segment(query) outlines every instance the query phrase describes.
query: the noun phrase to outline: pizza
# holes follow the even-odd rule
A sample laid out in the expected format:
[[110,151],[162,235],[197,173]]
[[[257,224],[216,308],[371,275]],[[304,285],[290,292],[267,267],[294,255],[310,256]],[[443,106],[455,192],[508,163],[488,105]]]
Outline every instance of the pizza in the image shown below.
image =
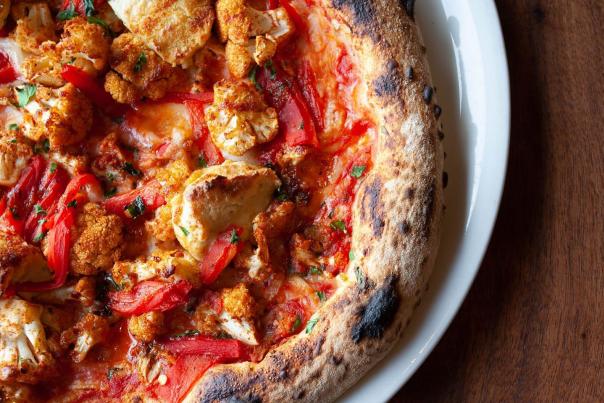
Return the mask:
[[403,332],[426,287],[438,247],[444,186],[441,114],[413,14],[413,1],[377,0],[32,0],[0,0],[0,398],[4,401],[126,401],[130,402],[227,401],[314,401],[335,399],[385,356]]

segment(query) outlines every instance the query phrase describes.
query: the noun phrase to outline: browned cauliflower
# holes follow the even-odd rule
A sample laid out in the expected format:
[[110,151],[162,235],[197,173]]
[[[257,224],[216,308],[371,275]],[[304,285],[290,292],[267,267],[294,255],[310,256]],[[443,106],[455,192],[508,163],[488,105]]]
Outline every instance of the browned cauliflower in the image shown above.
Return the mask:
[[48,87],[57,88],[62,86],[66,83],[61,76],[61,71],[62,67],[60,54],[57,50],[57,43],[50,41],[46,41],[39,46],[43,54],[36,55],[32,55],[24,60],[20,69],[23,75],[28,81]]
[[41,46],[44,41],[56,41],[55,24],[50,10],[47,4],[43,2],[33,3],[20,2],[13,5],[11,11],[13,18],[17,21],[17,26],[14,32],[15,39],[21,48],[26,51],[35,54],[42,54]]
[[149,312],[141,315],[128,318],[128,329],[131,335],[136,339],[143,342],[149,343],[164,331],[164,315],[160,312]]
[[32,155],[32,150],[30,146],[23,141],[17,133],[0,133],[0,185],[5,186],[10,186],[16,183],[22,170],[26,167],[29,159]]
[[154,49],[164,60],[172,65],[187,65],[195,53],[205,45],[210,36],[213,23],[215,18],[211,0],[180,0],[160,1],[138,0],[110,0],[109,4],[127,27],[150,48]]
[[221,295],[223,304],[223,309],[218,317],[220,328],[234,338],[239,340],[247,344],[254,345],[258,344],[254,322],[255,302],[247,286],[242,283],[240,283],[233,288],[222,289]]
[[267,106],[258,90],[249,81],[239,80],[222,80],[214,85],[214,102],[206,110],[206,121],[214,143],[222,150],[233,155],[240,156],[258,144],[266,143],[271,140],[277,135],[278,129],[277,113],[275,109]]
[[44,138],[48,138],[52,151],[62,147],[75,144],[83,140],[92,124],[92,107],[90,101],[70,83],[58,89],[54,89],[38,86],[32,100],[23,107],[23,134],[34,142]]
[[126,32],[114,40],[111,46],[111,53],[110,62],[112,70],[106,75],[105,88],[112,96],[116,100],[121,103],[132,103],[144,97],[156,100],[164,96],[167,91],[176,89],[185,79],[185,71],[179,68],[172,67],[161,59],[154,51],[149,49],[142,41],[132,34]]
[[70,63],[93,75],[100,71],[104,70],[107,64],[110,51],[110,45],[104,28],[97,24],[91,23],[82,17],[76,17],[66,22],[64,28],[61,40],[57,46],[57,50],[60,54],[63,63]]
[[16,298],[0,300],[0,341],[0,381],[7,382],[20,382],[34,384],[52,374],[55,362],[49,351],[45,331],[41,321],[42,307],[14,297]]
[[65,348],[73,348],[72,353],[72,360],[77,363],[82,362],[90,350],[96,345],[102,342],[106,337],[109,326],[109,319],[90,313],[86,313],[77,323],[74,327],[64,331],[61,335],[61,345]]
[[0,296],[9,284],[29,281],[40,282],[52,279],[52,274],[48,268],[44,257],[39,249],[27,243],[18,236],[10,233],[0,231]]
[[219,38],[226,43],[226,62],[230,72],[236,77],[241,78],[246,77],[254,62],[261,66],[274,56],[278,45],[287,39],[295,31],[295,26],[284,8],[280,7],[273,10],[260,11],[248,6],[246,0],[218,0],[216,4]]
[[123,230],[123,225],[119,217],[111,214],[107,214],[103,207],[95,203],[88,203],[83,207],[83,211],[78,216],[78,235],[71,250],[71,271],[76,274],[89,275],[95,274],[102,270],[110,269],[120,256]]

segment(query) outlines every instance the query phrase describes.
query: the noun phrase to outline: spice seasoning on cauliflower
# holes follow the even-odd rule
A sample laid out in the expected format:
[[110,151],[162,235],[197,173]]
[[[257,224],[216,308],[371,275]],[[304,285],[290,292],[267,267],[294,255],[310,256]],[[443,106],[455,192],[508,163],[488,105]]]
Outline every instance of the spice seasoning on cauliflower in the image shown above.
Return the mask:
[[148,343],[152,341],[164,331],[164,315],[160,312],[149,312],[138,316],[133,316],[128,319],[128,329],[131,335],[137,340]]
[[43,54],[41,46],[44,41],[56,41],[55,26],[51,12],[47,4],[43,2],[35,3],[29,3],[21,2],[13,5],[11,11],[13,18],[17,21],[17,26],[15,30],[15,40],[23,50],[35,54]]
[[213,142],[222,150],[233,155],[240,156],[258,144],[266,143],[274,138],[278,132],[278,124],[277,113],[274,108],[267,106],[261,95],[251,82],[240,80],[222,80],[214,85],[214,102],[206,110],[206,120]]

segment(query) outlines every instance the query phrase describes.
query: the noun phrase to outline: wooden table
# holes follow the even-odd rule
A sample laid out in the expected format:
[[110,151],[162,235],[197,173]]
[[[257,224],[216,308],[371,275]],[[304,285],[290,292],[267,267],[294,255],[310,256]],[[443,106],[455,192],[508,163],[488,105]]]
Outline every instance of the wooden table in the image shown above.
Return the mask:
[[585,402],[604,400],[604,100],[604,0],[497,0],[497,4],[505,36],[512,89],[512,122],[509,167],[501,209],[485,260],[470,293],[456,318],[435,350],[393,401],[460,402],[540,401]]

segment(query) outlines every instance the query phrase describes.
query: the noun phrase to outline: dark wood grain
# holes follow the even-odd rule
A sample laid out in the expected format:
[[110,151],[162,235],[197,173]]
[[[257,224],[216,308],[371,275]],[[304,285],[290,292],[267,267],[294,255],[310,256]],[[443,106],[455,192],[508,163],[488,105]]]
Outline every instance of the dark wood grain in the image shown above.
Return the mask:
[[545,401],[579,402],[604,401],[604,101],[604,0],[498,0],[497,4],[504,32],[510,69],[512,94],[512,127],[509,166],[502,205],[492,240],[478,277],[454,322],[427,361],[392,401],[397,402],[490,402],[511,401],[522,402]]

